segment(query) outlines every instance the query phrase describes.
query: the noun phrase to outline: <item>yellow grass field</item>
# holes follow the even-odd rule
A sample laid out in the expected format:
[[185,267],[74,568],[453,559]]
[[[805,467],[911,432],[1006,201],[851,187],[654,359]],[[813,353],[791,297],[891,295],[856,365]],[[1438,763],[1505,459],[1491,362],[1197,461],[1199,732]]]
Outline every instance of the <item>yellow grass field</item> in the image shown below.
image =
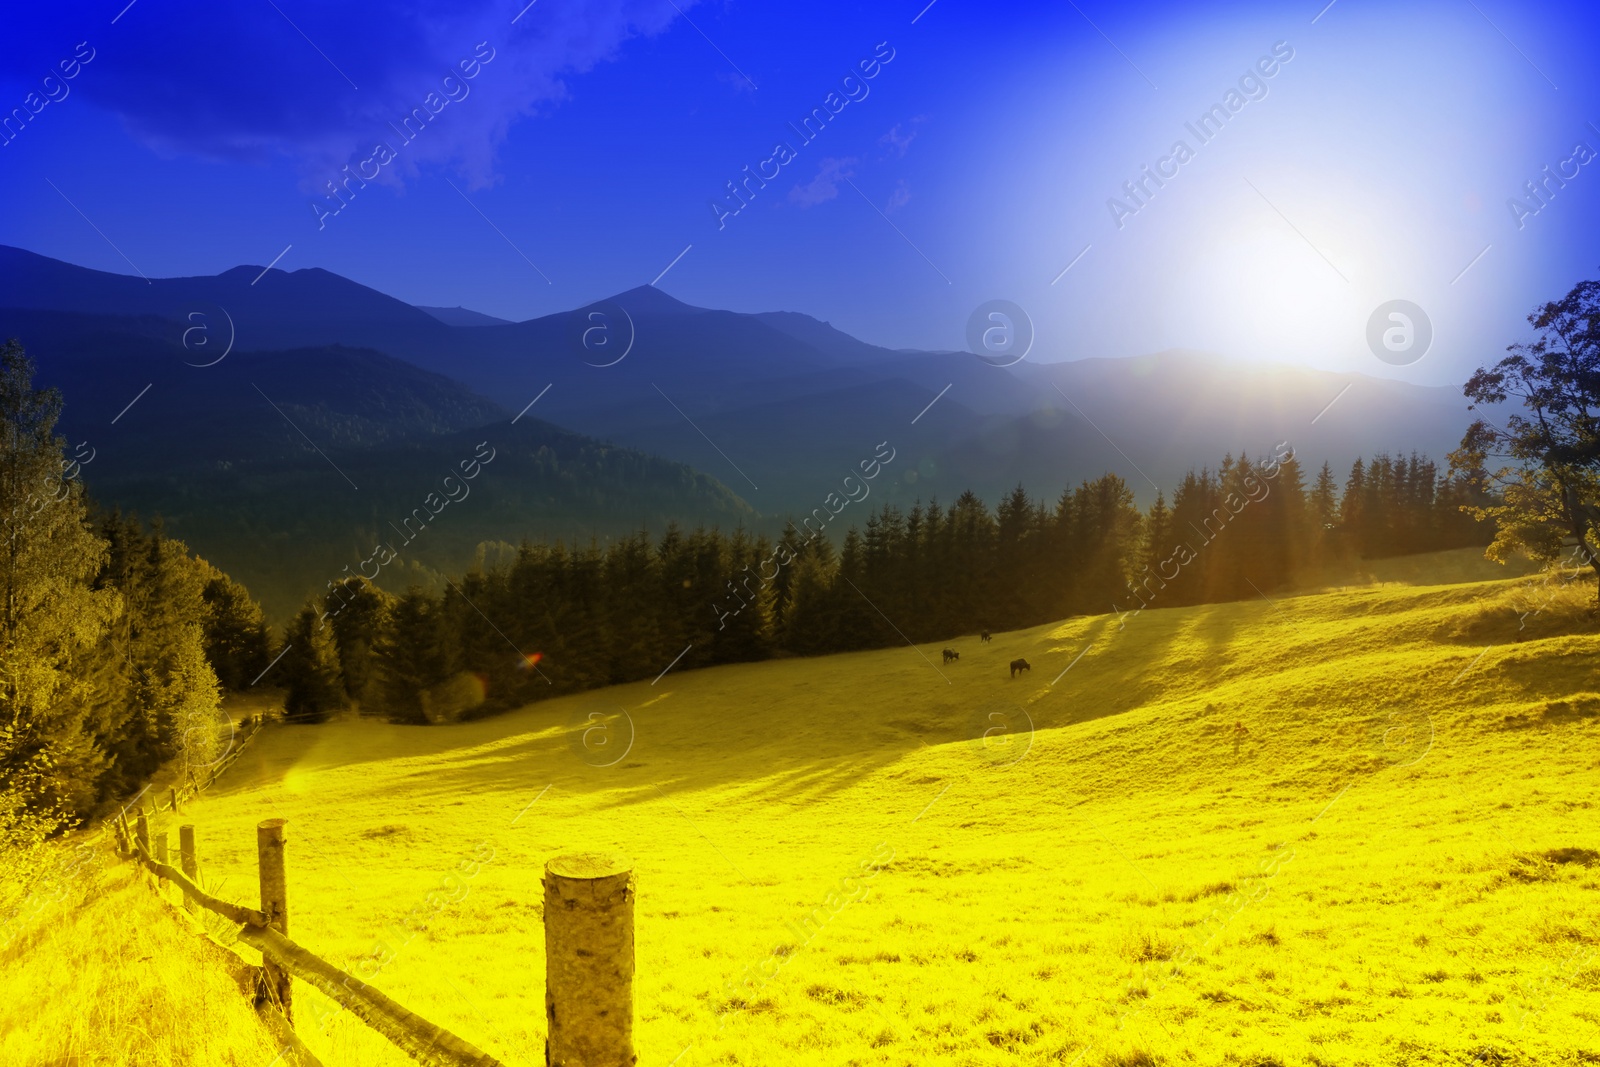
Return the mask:
[[[514,1065],[543,1063],[542,864],[564,850],[617,850],[635,859],[637,887],[636,1037],[641,1065],[1319,1065],[1600,1063],[1600,632],[1585,612],[1594,586],[1547,595],[1534,577],[1444,585],[1390,584],[1251,602],[1074,619],[1021,632],[958,639],[959,662],[941,664],[938,645],[681,672],[453,727],[402,727],[360,720],[265,730],[218,785],[191,806],[205,879],[223,896],[255,904],[254,824],[268,816],[288,819],[291,937],[358,974],[403,1004]],[[69,903],[0,956],[0,1063],[270,1065],[275,1051],[228,980],[198,960],[193,934],[162,910],[125,864],[89,878],[101,895]],[[329,1067],[411,1062],[347,1016],[318,1022],[327,1001],[297,983],[297,1030]],[[611,718],[605,744],[575,745],[592,711]],[[1022,655],[1033,669],[1012,681],[1005,664]],[[1471,571],[1454,553],[1441,573]]]

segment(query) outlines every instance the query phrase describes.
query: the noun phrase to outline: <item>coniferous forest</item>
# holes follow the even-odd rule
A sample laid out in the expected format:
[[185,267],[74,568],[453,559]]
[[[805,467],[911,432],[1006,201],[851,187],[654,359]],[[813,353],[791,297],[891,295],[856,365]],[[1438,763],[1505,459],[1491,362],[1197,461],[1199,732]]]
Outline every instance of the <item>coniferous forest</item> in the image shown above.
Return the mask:
[[1487,543],[1491,532],[1460,509],[1482,502],[1467,478],[1443,476],[1430,458],[1380,455],[1356,462],[1342,485],[1325,463],[1308,482],[1298,458],[1282,450],[1260,462],[1241,455],[1187,475],[1168,504],[1163,494],[1144,511],[1121,476],[1107,474],[1048,501],[1031,498],[1020,485],[993,509],[968,491],[946,506],[935,499],[903,511],[886,505],[835,544],[793,521],[776,541],[744,532],[670,527],[658,540],[642,532],[605,548],[524,543],[510,565],[472,570],[436,596],[413,590],[397,596],[359,578],[347,579],[301,610],[287,631],[290,649],[274,673],[288,689],[286,715],[311,722],[353,705],[401,721],[423,722],[511,707],[549,696],[656,676],[662,670],[883,647],[1030,626],[1070,616],[1241,599],[1273,593],[1361,560]]

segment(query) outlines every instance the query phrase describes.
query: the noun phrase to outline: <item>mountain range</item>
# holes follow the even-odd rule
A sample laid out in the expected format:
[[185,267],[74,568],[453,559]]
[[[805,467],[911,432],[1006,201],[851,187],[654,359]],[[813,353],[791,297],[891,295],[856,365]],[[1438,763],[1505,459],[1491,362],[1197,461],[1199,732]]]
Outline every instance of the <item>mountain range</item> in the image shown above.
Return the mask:
[[63,433],[96,449],[84,478],[99,503],[162,516],[169,531],[250,585],[277,619],[357,560],[457,462],[488,440],[498,456],[463,504],[443,513],[411,550],[407,581],[466,566],[482,543],[515,544],[523,538],[602,539],[675,521],[780,530],[787,515],[808,513],[885,440],[896,456],[871,489],[880,501],[947,500],[970,488],[991,502],[1017,483],[1046,498],[1109,469],[1122,475],[1145,504],[1174,487],[1187,469],[1245,451],[1259,455],[1287,440],[1311,469],[1328,459],[1341,478],[1357,455],[1418,450],[1442,459],[1470,420],[1459,391],[1294,366],[1246,364],[1192,351],[997,368],[965,352],[898,350],[868,344],[810,316],[784,311],[750,314],[691,307],[648,285],[575,310],[515,323],[461,308],[416,307],[317,267],[290,272],[243,265],[213,276],[153,280],[92,270],[0,245],[0,333],[20,339],[39,365],[41,381],[64,391]]

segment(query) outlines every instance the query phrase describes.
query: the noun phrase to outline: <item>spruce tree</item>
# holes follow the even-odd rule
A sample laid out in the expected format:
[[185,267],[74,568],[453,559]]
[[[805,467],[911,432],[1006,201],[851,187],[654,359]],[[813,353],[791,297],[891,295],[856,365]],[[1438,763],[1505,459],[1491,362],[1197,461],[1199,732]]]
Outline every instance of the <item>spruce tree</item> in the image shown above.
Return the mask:
[[31,844],[70,818],[86,799],[74,783],[98,780],[108,764],[101,744],[91,735],[94,701],[90,662],[122,604],[114,592],[93,587],[106,547],[88,527],[81,480],[69,477],[64,441],[53,433],[62,406],[58,392],[33,388],[34,365],[17,341],[0,346],[0,516],[5,518],[5,543],[0,548],[0,847]]
[[1075,548],[1081,561],[1079,590],[1085,613],[1100,613],[1117,607],[1126,610],[1130,605],[1129,587],[1135,575],[1141,540],[1143,516],[1134,505],[1132,492],[1120,475],[1105,474],[1091,482],[1085,482],[1074,492]]
[[212,568],[202,594],[205,604],[204,636],[206,653],[221,685],[228,690],[238,692],[248,688],[269,665],[271,639],[261,609],[244,586]]
[[1169,561],[1175,546],[1172,512],[1167,506],[1163,492],[1158,491],[1157,499],[1151,507],[1146,518],[1141,574],[1145,571],[1158,574],[1161,563],[1168,563],[1166,571],[1171,573],[1172,565]]
[[[1028,596],[1033,508],[1024,488],[1020,483],[1001,501],[996,513],[994,550],[995,556],[990,568],[995,585],[981,613],[995,612],[1000,618],[998,625],[1007,629],[1021,627],[1028,616],[1029,600]],[[979,629],[983,627],[969,624],[962,629]]]
[[325,721],[346,706],[347,701],[333,628],[323,619],[321,610],[313,602],[301,609],[287,630],[286,643],[289,647],[279,667],[285,684],[284,714],[286,721],[298,723],[316,723]]
[[657,560],[648,535],[641,531],[612,545],[605,558],[602,591],[606,631],[611,636],[607,674],[612,684],[640,677],[641,664],[665,664],[682,648],[670,649],[663,640],[662,613],[662,589]]
[[775,594],[770,584],[761,582],[762,562],[771,553],[771,546],[764,538],[753,541],[739,528],[725,546],[725,572],[729,577],[725,584],[724,610],[714,635],[716,659],[720,662],[745,662],[766,658],[771,653],[775,611]]
[[[824,561],[823,553],[818,550],[818,545],[827,543],[819,541],[810,543],[795,563],[789,606],[785,616],[783,644],[788,651],[802,655],[817,655],[833,650],[838,644],[838,610],[832,570]],[[843,591],[853,598],[858,595],[846,586]]]
[[204,653],[201,623],[191,621],[179,642],[168,666],[164,713],[169,720],[173,738],[171,748],[177,758],[179,781],[186,781],[217,760],[222,754],[231,734],[221,712],[218,680]]
[[137,599],[130,596],[138,622],[131,652],[137,677],[135,687],[146,722],[143,732],[150,742],[137,767],[140,777],[154,772],[161,762],[176,757],[203,762],[210,743],[199,736],[201,732],[213,732],[220,715],[217,679],[205,655],[203,620],[206,614],[203,592],[209,566],[191,556],[183,542],[167,537],[158,520],[146,543],[145,582]]
[[1310,521],[1313,525],[1313,540],[1311,550],[1312,563],[1317,566],[1325,565],[1338,558],[1338,488],[1329,463],[1325,461],[1319,471],[1308,501]]
[[388,614],[377,644],[378,688],[382,702],[379,708],[391,721],[420,723],[424,721],[421,699],[422,690],[444,680],[443,651],[444,642],[442,605],[419,590],[413,589],[396,600]]
[[375,647],[385,626],[387,613],[391,610],[394,598],[362,577],[353,577],[334,584],[323,600],[328,625],[332,628],[340,669],[341,684],[347,699],[363,706],[375,697],[378,681]]
[[1339,509],[1342,538],[1350,553],[1358,558],[1366,553],[1367,547],[1369,518],[1367,510],[1368,502],[1367,468],[1363,459],[1357,458],[1354,462],[1346,482]]
[[1262,590],[1285,587],[1305,568],[1313,539],[1312,521],[1307,503],[1303,475],[1298,459],[1292,455],[1279,461],[1276,476],[1268,481],[1259,467],[1255,474],[1267,487],[1267,496],[1250,504],[1250,509],[1259,509],[1260,513],[1249,516],[1253,523],[1258,520],[1263,533],[1259,563],[1262,578],[1257,581]]

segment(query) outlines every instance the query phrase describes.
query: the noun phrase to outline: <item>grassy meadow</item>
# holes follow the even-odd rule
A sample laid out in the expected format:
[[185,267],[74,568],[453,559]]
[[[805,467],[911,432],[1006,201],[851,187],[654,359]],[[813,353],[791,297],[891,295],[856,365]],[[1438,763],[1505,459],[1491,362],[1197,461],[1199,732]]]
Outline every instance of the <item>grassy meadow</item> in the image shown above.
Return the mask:
[[[203,878],[221,896],[255,904],[255,823],[274,815],[288,819],[291,937],[512,1065],[543,1063],[542,864],[560,851],[622,851],[637,863],[636,1039],[641,1065],[1319,1065],[1600,1063],[1600,633],[1587,613],[1593,584],[1556,592],[1530,576],[1491,579],[1471,552],[1403,562],[1375,582],[1279,599],[1071,619],[1031,630],[946,641],[961,659],[945,665],[937,645],[679,672],[452,727],[406,727],[361,720],[268,729],[182,820],[196,824]],[[275,1051],[193,930],[160,906],[125,864],[92,872],[0,956],[0,1062],[7,1064],[270,1064]],[[403,1055],[297,982],[297,1030],[328,1067],[410,1063]],[[1005,665],[1020,656],[1033,668],[1013,681]]]

